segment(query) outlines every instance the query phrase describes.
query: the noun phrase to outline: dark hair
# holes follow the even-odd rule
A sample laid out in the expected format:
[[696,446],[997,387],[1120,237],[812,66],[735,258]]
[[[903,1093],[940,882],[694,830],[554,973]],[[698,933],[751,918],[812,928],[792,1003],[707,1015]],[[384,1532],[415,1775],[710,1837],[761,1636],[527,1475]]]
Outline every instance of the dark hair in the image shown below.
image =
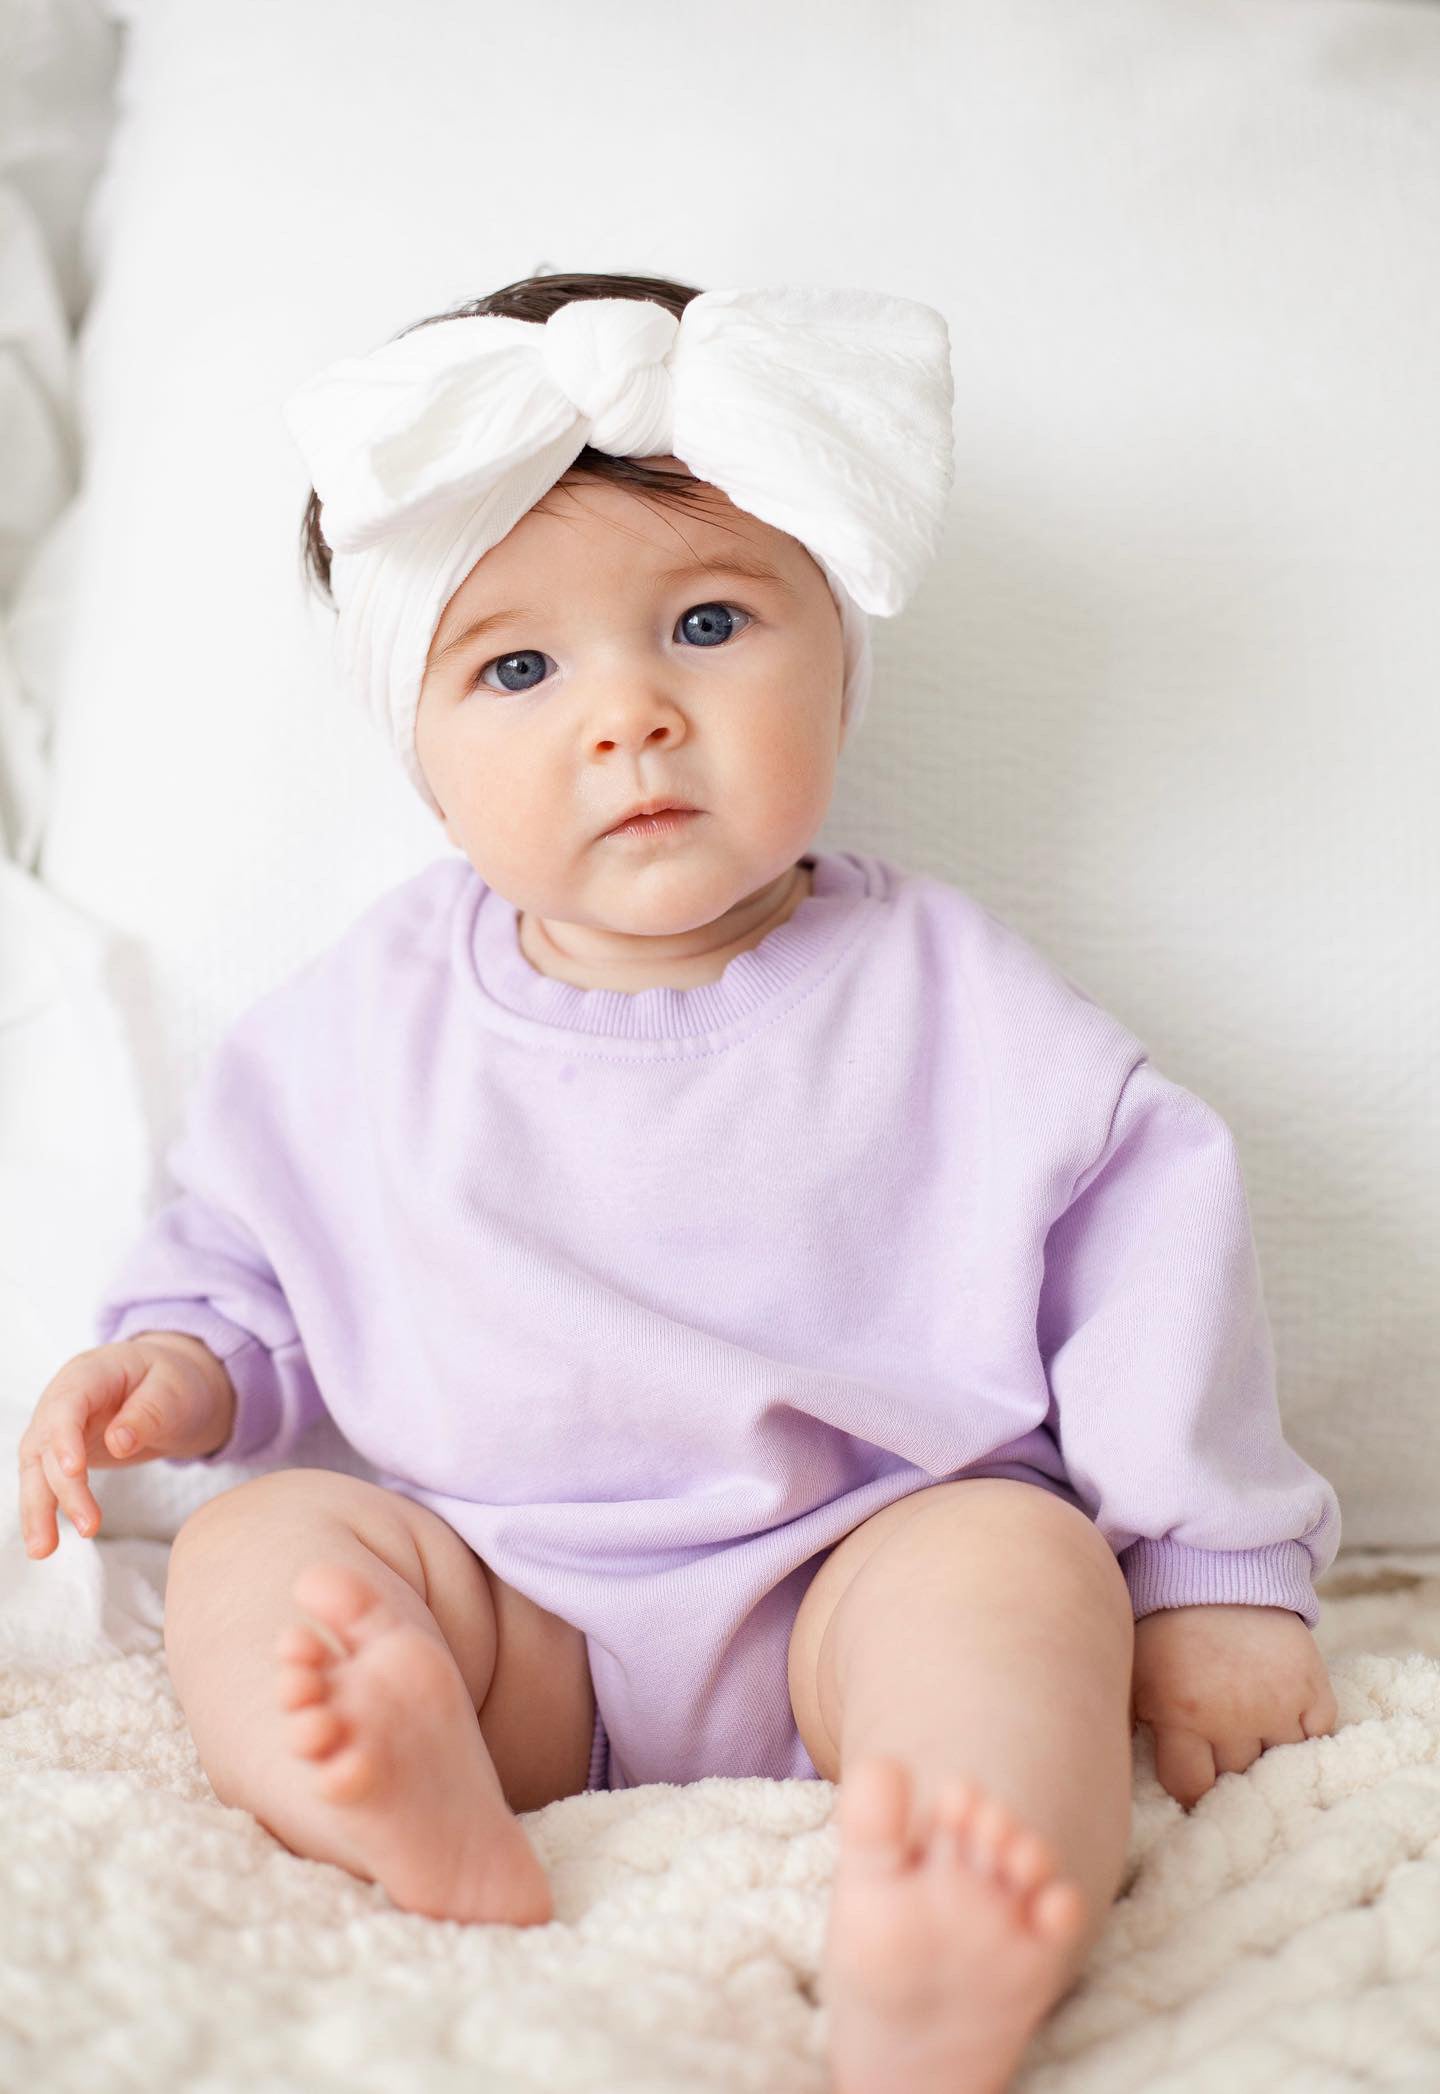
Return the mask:
[[[667,279],[625,275],[552,273],[522,279],[478,299],[411,324],[395,340],[421,327],[452,318],[497,315],[544,323],[554,311],[575,300],[603,298],[628,298],[656,302],[678,316],[699,290]],[[631,458],[612,455],[586,445],[566,471],[624,485],[662,501],[690,501],[708,494],[707,484],[686,475],[656,471]],[[311,580],[334,607],[330,586],[331,550],[320,529],[320,498],[312,487],[301,523],[301,560]]]

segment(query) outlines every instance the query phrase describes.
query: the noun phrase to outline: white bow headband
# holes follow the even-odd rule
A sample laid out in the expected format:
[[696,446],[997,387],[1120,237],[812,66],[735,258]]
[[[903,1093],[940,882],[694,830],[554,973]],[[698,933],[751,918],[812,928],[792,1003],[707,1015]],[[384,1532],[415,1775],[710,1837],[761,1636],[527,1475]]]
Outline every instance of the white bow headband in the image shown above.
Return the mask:
[[947,326],[939,311],[915,301],[868,291],[789,287],[700,292],[677,318],[665,305],[631,298],[571,300],[542,323],[495,315],[450,318],[421,326],[374,351],[329,365],[289,398],[282,411],[320,499],[320,527],[330,549],[341,675],[397,750],[413,784],[438,816],[414,749],[415,716],[429,648],[446,604],[474,565],[558,481],[586,445],[619,456],[673,456],[751,515],[799,540],[821,566],[841,614],[845,661],[844,717],[857,720],[869,688],[868,614],[895,615],[934,555],[953,478],[952,387]]

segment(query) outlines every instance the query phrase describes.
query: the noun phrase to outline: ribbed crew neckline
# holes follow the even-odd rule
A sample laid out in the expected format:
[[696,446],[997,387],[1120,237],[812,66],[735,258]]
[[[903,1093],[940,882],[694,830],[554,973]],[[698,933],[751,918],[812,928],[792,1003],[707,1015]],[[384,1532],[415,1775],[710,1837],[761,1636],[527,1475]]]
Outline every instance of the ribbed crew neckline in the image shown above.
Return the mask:
[[879,889],[859,854],[813,850],[804,855],[813,862],[812,892],[756,945],[732,957],[716,980],[684,988],[656,986],[633,992],[576,986],[538,972],[519,945],[519,909],[470,870],[456,926],[461,967],[475,986],[483,1015],[502,1031],[597,1035],[638,1045],[739,1031],[786,990],[820,971],[861,930],[867,898]]

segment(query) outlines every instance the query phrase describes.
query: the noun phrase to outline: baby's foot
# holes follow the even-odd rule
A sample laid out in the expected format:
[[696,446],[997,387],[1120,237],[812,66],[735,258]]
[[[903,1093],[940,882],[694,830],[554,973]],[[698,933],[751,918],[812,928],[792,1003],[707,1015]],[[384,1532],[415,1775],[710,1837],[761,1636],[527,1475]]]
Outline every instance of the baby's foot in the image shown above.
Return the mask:
[[951,1780],[939,1792],[930,1837],[910,1842],[911,1776],[897,1760],[871,1758],[844,1775],[839,1806],[841,1846],[832,1898],[822,1980],[836,2094],[940,2094],[998,2094],[1008,2086],[1031,2035],[1063,1988],[1086,1917],[1086,1900],[1076,1883],[1059,1876],[1050,1847],[993,1798],[972,1785]]
[[343,1565],[321,1562],[302,1570],[292,1588],[296,1605],[335,1637],[344,1652],[339,1656],[312,1628],[298,1625],[282,1631],[277,1643],[279,1705],[291,1712],[288,1743],[298,1758],[314,1762],[314,1793],[333,1807],[333,1823],[353,1872],[378,1882],[401,1909],[446,1919],[544,1925],[553,1918],[553,1899],[542,1865],[507,1803],[459,1669],[441,1641],[396,1615],[365,1576]]

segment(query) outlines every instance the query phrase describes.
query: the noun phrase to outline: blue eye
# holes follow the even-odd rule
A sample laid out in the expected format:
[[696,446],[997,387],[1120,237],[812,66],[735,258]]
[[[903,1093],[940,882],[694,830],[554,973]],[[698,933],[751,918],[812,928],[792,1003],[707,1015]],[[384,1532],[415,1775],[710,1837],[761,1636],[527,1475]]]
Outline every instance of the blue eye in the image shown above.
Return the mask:
[[483,664],[473,681],[476,686],[484,682],[486,670],[493,666],[507,672],[514,665],[525,665],[518,671],[519,681],[502,685],[506,691],[521,692],[534,688],[542,680],[543,668],[530,669],[529,664],[542,664],[550,658],[536,650],[522,650]]
[[694,624],[690,635],[699,645],[708,647],[719,644],[730,637],[732,630],[736,630],[734,618],[737,611],[740,618],[748,620],[750,615],[738,607],[717,602],[698,605],[687,611],[679,622],[679,629],[684,630]]
[[[692,644],[707,648],[721,645],[744,627],[736,623],[737,619],[750,623],[751,615],[738,606],[720,602],[708,602],[691,607],[678,621],[676,630],[687,634]],[[535,689],[543,679],[543,664],[552,659],[538,650],[520,650],[486,662],[476,673],[470,687],[498,688],[487,680],[486,672],[494,667],[502,676],[513,675],[516,680],[504,682],[498,687],[515,695]]]

